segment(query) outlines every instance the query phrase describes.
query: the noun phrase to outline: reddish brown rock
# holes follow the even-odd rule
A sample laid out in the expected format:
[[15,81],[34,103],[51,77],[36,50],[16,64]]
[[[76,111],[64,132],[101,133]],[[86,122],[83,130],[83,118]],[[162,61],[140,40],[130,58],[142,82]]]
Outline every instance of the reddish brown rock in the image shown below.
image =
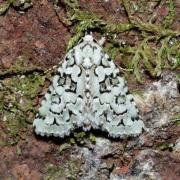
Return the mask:
[[31,170],[28,166],[27,164],[23,164],[21,165],[16,165],[12,170],[12,174],[15,179],[16,180],[40,180],[41,178],[41,174],[35,170]]
[[11,66],[13,61],[13,57],[9,55],[10,56],[3,56],[1,59],[1,61],[3,68],[7,69],[11,67],[9,66]]
[[24,152],[23,150],[24,155],[31,158],[36,158],[34,159],[45,157],[46,153],[48,153],[49,152],[51,147],[50,143],[36,140],[37,139],[31,139],[33,140],[29,141],[27,145],[24,144],[25,148],[24,146]]

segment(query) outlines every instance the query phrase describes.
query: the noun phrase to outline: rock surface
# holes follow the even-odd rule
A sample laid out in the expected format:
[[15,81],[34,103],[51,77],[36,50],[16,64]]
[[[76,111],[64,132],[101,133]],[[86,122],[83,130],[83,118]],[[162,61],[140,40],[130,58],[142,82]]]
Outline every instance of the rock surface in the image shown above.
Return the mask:
[[[40,99],[37,95],[42,96],[49,85],[49,74],[43,75],[41,79],[38,75],[58,64],[60,60],[64,56],[66,47],[72,32],[72,24],[66,20],[66,11],[68,11],[64,1],[32,0],[16,1],[12,3],[0,18],[0,123],[0,179],[35,180],[47,179],[58,180],[74,179],[87,180],[137,180],[142,179],[175,180],[180,178],[180,129],[179,125],[180,111],[180,93],[179,70],[164,70],[157,80],[147,76],[145,82],[141,85],[136,83],[133,77],[129,77],[129,89],[133,91],[135,89],[140,89],[141,93],[135,94],[135,100],[140,111],[140,114],[146,126],[146,131],[142,133],[139,137],[131,137],[124,139],[111,139],[97,131],[93,131],[89,133],[81,132],[74,133],[70,138],[64,139],[53,139],[37,137],[33,132],[32,123],[37,106],[40,104]],[[104,1],[92,1],[80,0],[79,2],[81,10],[93,12],[102,17],[106,20],[115,24],[120,22],[127,23],[128,21],[124,8],[118,0]],[[170,12],[165,3],[155,9],[156,11],[154,19],[150,19],[151,12],[154,12],[154,1],[141,1],[142,3],[133,4],[132,14],[140,19],[144,22],[160,23],[165,16]],[[133,46],[138,45],[140,38],[134,30],[127,33],[122,33],[121,38],[115,37],[124,47],[127,43]],[[180,11],[179,1],[174,1],[176,14],[174,23],[172,24],[173,30],[179,30],[178,15]],[[57,7],[55,12],[53,2]],[[0,0],[0,5],[5,1]],[[97,37],[101,35],[94,33]],[[21,71],[26,72],[18,74]],[[16,87],[12,86],[14,82]],[[26,76],[30,77],[26,80]],[[35,84],[36,80],[39,84]],[[25,117],[21,115],[25,113]]]

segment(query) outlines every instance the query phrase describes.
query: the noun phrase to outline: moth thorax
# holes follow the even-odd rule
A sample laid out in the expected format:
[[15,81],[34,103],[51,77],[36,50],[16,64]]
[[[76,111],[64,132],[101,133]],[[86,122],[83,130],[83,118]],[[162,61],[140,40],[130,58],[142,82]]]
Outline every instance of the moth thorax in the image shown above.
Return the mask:
[[87,69],[91,68],[93,64],[92,63],[92,59],[88,57],[84,58],[83,61],[82,65],[83,65],[85,69]]

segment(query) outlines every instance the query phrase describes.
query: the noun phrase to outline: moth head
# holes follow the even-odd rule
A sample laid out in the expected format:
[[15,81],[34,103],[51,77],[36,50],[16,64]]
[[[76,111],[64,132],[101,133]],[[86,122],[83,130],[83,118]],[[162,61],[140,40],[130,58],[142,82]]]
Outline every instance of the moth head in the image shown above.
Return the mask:
[[92,35],[91,35],[88,34],[84,36],[83,41],[88,42],[93,42],[93,38]]

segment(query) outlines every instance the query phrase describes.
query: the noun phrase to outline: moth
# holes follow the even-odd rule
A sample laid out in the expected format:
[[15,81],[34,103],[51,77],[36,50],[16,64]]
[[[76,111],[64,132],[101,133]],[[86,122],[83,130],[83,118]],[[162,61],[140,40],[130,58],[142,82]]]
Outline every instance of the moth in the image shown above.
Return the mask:
[[110,57],[104,52],[102,48],[94,38],[92,35],[85,35],[75,47],[73,48],[66,54],[62,64],[60,64],[56,74],[53,79],[52,83],[49,88],[42,101],[40,107],[33,124],[36,134],[43,136],[53,136],[62,138],[69,135],[74,129],[81,128],[85,131],[91,130],[91,128],[105,131],[112,137],[117,138],[122,138],[126,136],[134,136],[140,134],[144,128],[144,123],[139,117],[137,108],[132,96],[129,92],[124,79],[121,74],[120,70]]

